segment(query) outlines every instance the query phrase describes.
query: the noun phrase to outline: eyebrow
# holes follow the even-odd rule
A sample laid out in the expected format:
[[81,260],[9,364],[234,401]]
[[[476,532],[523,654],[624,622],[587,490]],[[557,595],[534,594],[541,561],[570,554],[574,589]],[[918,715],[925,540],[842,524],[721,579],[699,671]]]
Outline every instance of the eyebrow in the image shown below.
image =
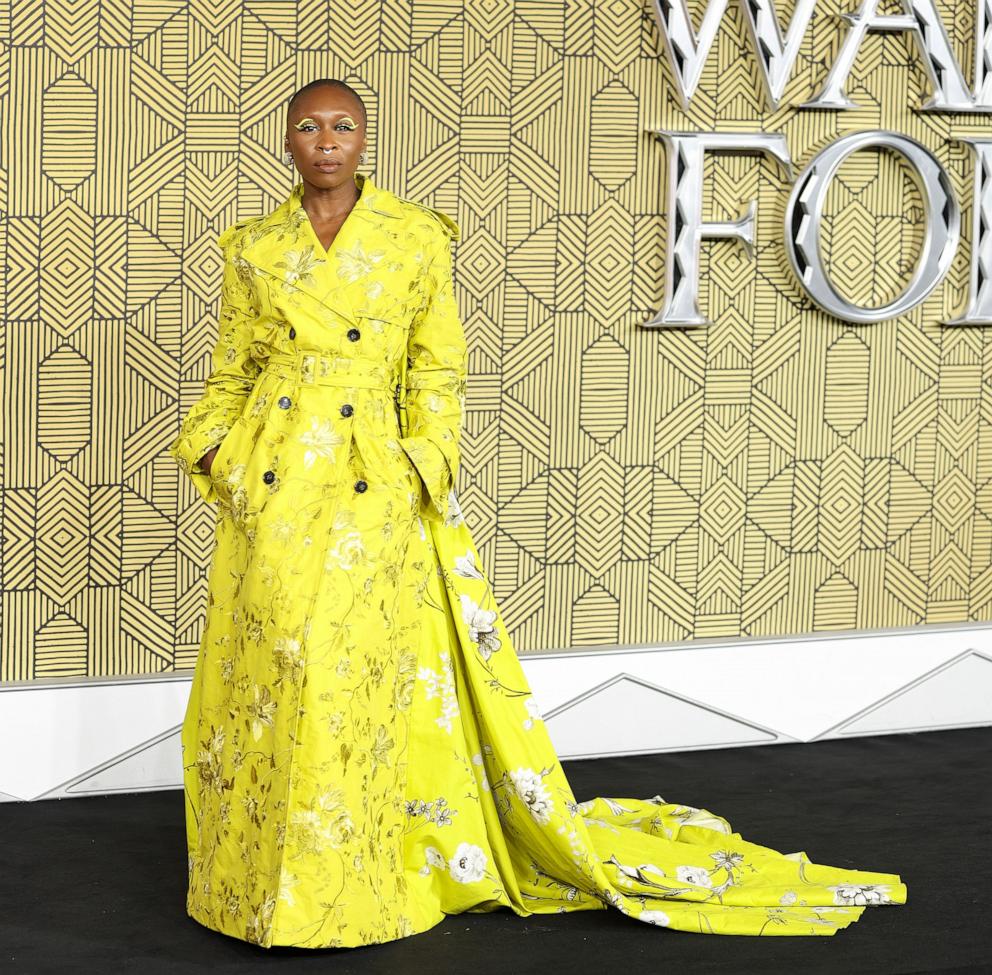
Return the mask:
[[[329,113],[316,113],[319,115],[329,114],[330,116],[339,115],[343,118],[348,118],[355,120],[354,114],[350,112],[345,112],[333,111]],[[303,121],[307,120],[316,121],[313,115],[307,115],[298,120]]]

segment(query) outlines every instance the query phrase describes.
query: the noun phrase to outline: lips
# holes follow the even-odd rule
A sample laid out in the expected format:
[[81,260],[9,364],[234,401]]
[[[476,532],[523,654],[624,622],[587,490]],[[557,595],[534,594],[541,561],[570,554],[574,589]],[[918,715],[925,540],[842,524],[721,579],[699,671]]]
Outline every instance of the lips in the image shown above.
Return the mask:
[[315,163],[316,168],[331,170],[338,168],[342,163],[338,160],[322,160]]

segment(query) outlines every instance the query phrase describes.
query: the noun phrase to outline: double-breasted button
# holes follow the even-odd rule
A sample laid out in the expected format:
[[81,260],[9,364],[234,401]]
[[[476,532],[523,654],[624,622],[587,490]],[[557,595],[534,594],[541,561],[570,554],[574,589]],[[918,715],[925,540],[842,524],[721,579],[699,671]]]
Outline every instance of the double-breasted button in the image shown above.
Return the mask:
[[290,339],[295,339],[296,333],[295,329],[296,328],[292,327],[289,330],[289,335]]
[[268,484],[271,484],[275,479],[275,473],[270,470],[266,470],[263,475],[263,481]]
[[367,489],[367,485],[366,481],[359,479],[355,484],[355,489],[358,493],[362,493]]
[[347,417],[352,415],[354,411],[352,405],[347,403],[341,406],[340,411],[341,415]]
[[355,328],[350,328],[347,334],[348,339],[352,341],[357,341],[360,337],[360,333],[359,329]]
[[278,404],[282,409],[288,409],[291,405],[291,401],[290,397],[284,395],[279,399]]

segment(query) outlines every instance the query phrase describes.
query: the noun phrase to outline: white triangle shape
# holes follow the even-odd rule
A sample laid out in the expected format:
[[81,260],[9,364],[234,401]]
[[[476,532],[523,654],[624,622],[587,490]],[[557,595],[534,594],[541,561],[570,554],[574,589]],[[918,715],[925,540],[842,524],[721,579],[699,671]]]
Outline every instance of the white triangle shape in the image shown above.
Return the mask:
[[585,758],[612,755],[652,753],[793,740],[776,732],[625,673],[621,673],[545,713],[544,720],[559,756],[563,758]]
[[925,730],[992,725],[992,659],[976,651],[968,650],[926,673],[867,708],[820,734],[817,738],[920,731]]
[[181,726],[140,745],[130,751],[64,784],[41,798],[52,798],[58,795],[72,796],[92,794],[107,794],[121,792],[150,791],[182,787]]

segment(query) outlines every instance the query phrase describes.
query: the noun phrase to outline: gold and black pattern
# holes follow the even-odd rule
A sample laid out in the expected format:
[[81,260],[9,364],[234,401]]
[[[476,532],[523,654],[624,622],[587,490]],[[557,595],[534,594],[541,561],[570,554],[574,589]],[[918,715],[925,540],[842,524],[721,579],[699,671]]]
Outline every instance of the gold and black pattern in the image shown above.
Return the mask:
[[[704,219],[733,220],[757,200],[755,256],[730,241],[703,242],[701,305],[716,324],[706,329],[641,330],[660,305],[666,241],[665,149],[651,130],[783,132],[797,173],[827,143],[848,132],[882,127],[919,139],[949,172],[963,215],[970,215],[974,159],[959,138],[991,135],[987,115],[916,112],[931,93],[915,47],[902,35],[870,35],[847,90],[859,108],[840,112],[799,110],[823,85],[851,4],[819,3],[778,109],[768,107],[740,8],[730,5],[690,108],[684,111],[648,3],[470,5],[458,0],[385,15],[386,7],[326,7],[315,20],[288,6],[141,7],[108,1],[76,11],[44,3],[23,7],[0,28],[0,107],[10,138],[0,171],[4,413],[2,494],[3,617],[0,680],[139,674],[191,668],[200,642],[214,513],[165,453],[182,417],[200,396],[217,332],[222,266],[216,235],[229,224],[271,211],[287,195],[296,175],[280,162],[284,103],[296,85],[319,75],[341,75],[365,94],[370,113],[368,168],[380,186],[453,215],[462,231],[455,248],[455,286],[471,352],[458,491],[520,651],[989,619],[992,614],[992,328],[942,328],[968,295],[971,221],[947,278],[913,313],[869,326],[849,326],[817,311],[795,282],[785,256],[781,222],[790,184],[771,159],[712,153],[706,161]],[[920,201],[893,160],[867,152],[844,165],[834,185],[825,236],[828,261],[849,299],[876,305],[901,289],[918,250]],[[952,1],[939,7],[970,82],[976,4]],[[784,28],[793,6],[778,5]],[[698,25],[704,3],[689,4]]]

